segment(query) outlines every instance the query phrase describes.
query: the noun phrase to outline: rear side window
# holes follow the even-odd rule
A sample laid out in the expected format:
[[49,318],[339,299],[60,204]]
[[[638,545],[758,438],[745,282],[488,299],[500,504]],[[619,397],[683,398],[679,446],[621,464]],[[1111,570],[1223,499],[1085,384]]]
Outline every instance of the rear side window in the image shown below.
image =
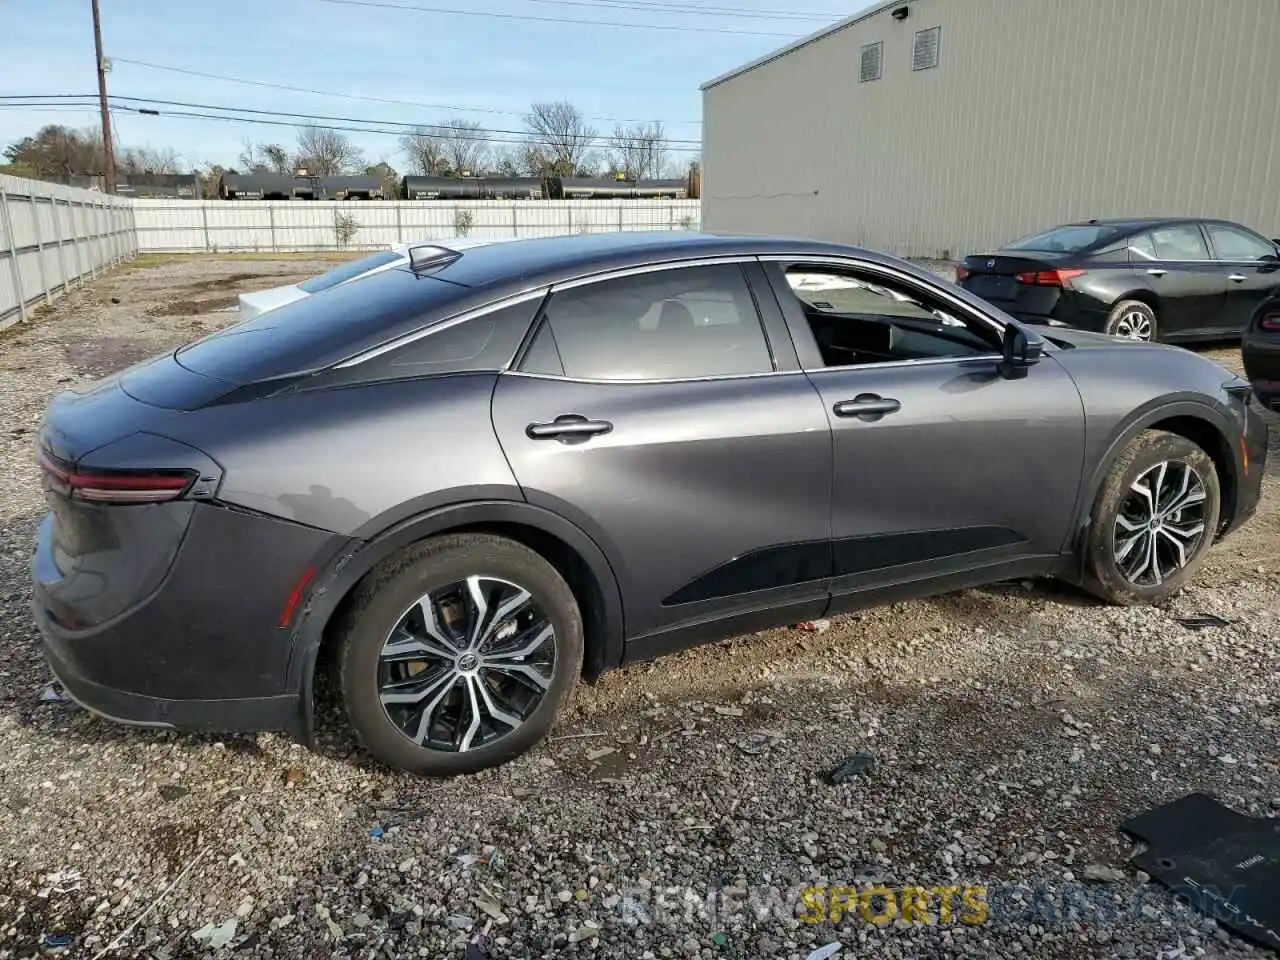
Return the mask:
[[1179,224],[1151,230],[1151,235],[1158,259],[1177,261],[1201,261],[1211,259],[1200,228],[1194,224]]
[[404,258],[399,252],[390,250],[354,260],[300,283],[299,288],[309,293],[314,294],[330,288],[376,268],[393,263]]
[[1157,258],[1155,246],[1150,236],[1144,232],[1129,238],[1127,244],[1131,259],[1138,259],[1153,260]]
[[767,373],[774,369],[755,304],[740,266],[729,264],[670,269],[595,283],[554,294],[549,303],[544,324],[522,368],[525,372],[560,373],[574,379],[615,380],[687,379]]
[[337,369],[325,377],[325,386],[341,383],[361,383],[459,373],[500,371],[507,367],[525,335],[539,305],[539,300],[535,298],[452,323],[445,321],[429,332],[399,347],[350,367]]

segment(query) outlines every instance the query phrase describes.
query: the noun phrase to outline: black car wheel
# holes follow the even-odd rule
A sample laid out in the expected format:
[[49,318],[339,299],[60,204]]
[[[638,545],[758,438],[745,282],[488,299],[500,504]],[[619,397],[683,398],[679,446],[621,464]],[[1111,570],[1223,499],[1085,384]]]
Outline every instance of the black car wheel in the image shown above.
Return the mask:
[[1105,331],[1109,335],[1123,339],[1154,342],[1158,340],[1158,323],[1155,311],[1148,304],[1134,300],[1122,300],[1113,307],[1109,316]]
[[339,629],[339,674],[343,701],[358,738],[377,759],[397,768],[424,775],[447,776],[473,772],[511,760],[542,740],[574,687],[582,667],[583,625],[574,595],[557,570],[537,553],[517,542],[490,535],[448,535],[425,542],[371,573],[360,586]]
[[1096,498],[1088,536],[1088,588],[1103,599],[1119,604],[1156,603],[1176,594],[1200,570],[1219,523],[1220,485],[1214,462],[1203,449],[1180,435],[1152,430],[1135,437],[1112,465]]

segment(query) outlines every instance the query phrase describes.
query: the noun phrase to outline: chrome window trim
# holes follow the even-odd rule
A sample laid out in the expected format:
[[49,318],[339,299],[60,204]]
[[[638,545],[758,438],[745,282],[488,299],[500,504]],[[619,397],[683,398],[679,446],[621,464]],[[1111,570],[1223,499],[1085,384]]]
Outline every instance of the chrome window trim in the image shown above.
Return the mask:
[[581,378],[549,374],[533,373],[509,369],[501,372],[505,376],[509,376],[584,384],[618,386],[665,384],[684,384],[705,382],[732,381],[788,376],[803,375],[804,370],[770,371],[757,373],[717,375],[697,377],[669,378],[604,379],[596,378]]
[[356,354],[333,365],[329,369],[343,369],[355,366],[443,330],[516,304],[546,297],[549,285],[543,285],[483,305],[412,331]]
[[758,259],[753,255],[725,255],[701,258],[683,259],[608,269],[604,271],[551,284],[551,294],[596,283],[672,269],[681,269],[691,267],[736,264],[749,264]]
[[738,374],[685,378],[635,379],[610,379],[582,378],[508,370],[502,371],[503,375],[555,381],[600,385],[631,385],[692,383],[755,379],[801,375],[806,376],[842,373],[889,368],[898,368],[996,361],[1002,360],[1002,354],[993,352],[989,354],[979,354],[957,357],[922,358],[840,366],[746,374]]

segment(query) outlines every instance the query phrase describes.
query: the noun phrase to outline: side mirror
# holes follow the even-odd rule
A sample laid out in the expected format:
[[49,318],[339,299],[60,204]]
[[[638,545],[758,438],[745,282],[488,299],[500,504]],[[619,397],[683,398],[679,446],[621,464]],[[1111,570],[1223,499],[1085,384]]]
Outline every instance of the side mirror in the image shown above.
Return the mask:
[[1014,324],[1007,324],[1004,330],[1003,339],[1003,358],[1000,364],[1000,374],[1007,379],[1018,379],[1026,376],[1028,369],[1039,361],[1043,355],[1045,342],[1040,336]]

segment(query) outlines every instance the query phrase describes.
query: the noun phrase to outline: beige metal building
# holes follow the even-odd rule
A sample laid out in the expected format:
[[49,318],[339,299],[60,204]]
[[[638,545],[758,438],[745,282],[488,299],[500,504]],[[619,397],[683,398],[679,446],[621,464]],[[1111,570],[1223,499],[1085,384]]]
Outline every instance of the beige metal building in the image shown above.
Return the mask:
[[856,243],[907,256],[946,257],[976,251],[1062,221],[1112,216],[1209,215],[1236,219],[1270,236],[1280,236],[1280,0],[892,0],[709,82],[703,86],[703,229],[802,235]]

